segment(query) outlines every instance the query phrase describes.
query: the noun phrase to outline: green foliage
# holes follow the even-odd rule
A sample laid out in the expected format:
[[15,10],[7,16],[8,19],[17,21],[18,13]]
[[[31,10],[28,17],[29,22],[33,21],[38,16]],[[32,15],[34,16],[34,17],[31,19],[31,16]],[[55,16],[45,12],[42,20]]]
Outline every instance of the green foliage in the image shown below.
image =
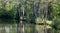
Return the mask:
[[53,16],[54,16],[52,25],[54,25],[52,27],[57,30],[59,30],[60,28],[60,4],[57,0],[55,3],[52,3],[53,9]]
[[[19,0],[12,1],[14,0],[9,0],[3,1],[5,0],[0,0],[0,18],[12,19],[16,18],[17,13],[17,9],[21,9],[20,8],[20,5],[17,4],[20,2],[16,2]],[[60,2],[50,2],[48,5],[48,20],[51,20],[52,22],[52,19],[55,26],[56,24],[57,28],[60,24],[59,19],[60,21]],[[30,0],[27,0],[23,2],[24,4],[23,3],[24,7],[24,10],[26,13],[25,17],[28,22],[30,21],[35,22],[37,21],[35,21],[36,19],[36,17],[33,13],[34,9],[32,9],[36,6],[34,5],[38,6],[37,5],[39,1],[40,0],[32,0],[34,1]],[[42,20],[43,10],[44,6],[42,6],[40,12],[39,10],[39,15],[40,17],[38,17],[37,18],[38,21],[39,19],[40,18],[41,22]],[[17,8],[18,6],[19,6],[19,8]],[[43,5],[42,3],[41,5]],[[33,8],[33,6],[34,6],[34,7]]]
[[4,2],[3,0],[0,1],[1,2],[0,5],[1,3],[0,8],[0,18],[7,19],[14,19],[15,18],[16,10],[16,4],[18,4],[14,1],[10,1],[8,0]]

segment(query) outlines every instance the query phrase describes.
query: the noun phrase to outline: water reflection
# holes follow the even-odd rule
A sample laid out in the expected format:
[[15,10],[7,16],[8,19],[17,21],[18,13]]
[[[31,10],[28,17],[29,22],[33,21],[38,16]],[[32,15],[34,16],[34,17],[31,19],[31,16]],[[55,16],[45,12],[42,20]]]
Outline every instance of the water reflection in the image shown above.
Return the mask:
[[[20,25],[18,28],[18,25],[17,20],[1,20],[0,18],[0,33],[17,33],[19,31],[16,29],[20,29],[21,27]],[[24,29],[25,33],[40,33],[41,32],[42,33],[43,32],[42,28],[43,30],[42,26],[29,23],[25,22],[24,25]],[[40,30],[40,28],[41,28],[41,29]],[[38,30],[39,30],[39,31],[38,32]]]
[[0,19],[0,33],[16,33],[17,31],[17,25],[16,20],[4,20]]

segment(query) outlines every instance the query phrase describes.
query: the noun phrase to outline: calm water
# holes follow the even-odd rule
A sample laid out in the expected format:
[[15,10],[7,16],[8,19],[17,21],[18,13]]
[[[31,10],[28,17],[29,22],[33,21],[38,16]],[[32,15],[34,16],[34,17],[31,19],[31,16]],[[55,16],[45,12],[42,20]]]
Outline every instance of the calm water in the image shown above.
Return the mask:
[[[17,29],[18,29],[17,26],[17,21],[15,20],[0,20],[0,33],[17,33],[18,32]],[[43,33],[43,27],[44,26],[38,25],[31,24],[26,22],[25,24],[24,22],[24,29],[25,33]],[[20,28],[20,27],[19,26],[19,28]]]
[[0,33],[16,33],[17,31],[17,24],[15,20],[0,20]]

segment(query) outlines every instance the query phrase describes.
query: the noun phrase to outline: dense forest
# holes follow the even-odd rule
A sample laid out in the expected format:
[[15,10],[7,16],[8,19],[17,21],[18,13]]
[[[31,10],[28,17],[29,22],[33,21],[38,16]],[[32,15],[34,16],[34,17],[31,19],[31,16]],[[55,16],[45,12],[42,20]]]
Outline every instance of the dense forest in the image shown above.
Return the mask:
[[[59,31],[60,31],[60,0],[0,0],[0,20],[14,20],[17,21],[17,25],[19,26],[19,25],[23,26],[25,28],[24,26],[26,22],[28,24],[34,25],[34,27],[33,28],[36,28],[38,31],[41,31],[39,30],[40,28],[37,25],[41,25],[44,26],[44,29],[45,31],[44,31],[45,33],[60,33]],[[35,33],[35,31],[34,32],[30,32],[30,33]],[[4,23],[8,23],[8,22],[4,22]],[[21,31],[23,28],[21,28]],[[52,32],[52,30],[55,32]],[[10,24],[11,22],[9,22]],[[15,24],[16,22],[14,22]],[[3,24],[4,26],[5,24]],[[40,32],[38,32],[38,33],[40,33]],[[17,28],[18,31],[19,31]],[[52,30],[49,29],[52,29]],[[22,33],[22,32],[19,32]],[[0,21],[2,23],[1,21]],[[46,31],[46,30],[48,30]],[[22,22],[21,21],[22,21]],[[35,25],[36,25],[36,26]],[[18,27],[19,28],[19,27]],[[38,28],[38,29],[37,28]],[[31,30],[31,29],[30,29]],[[33,30],[34,30],[34,29]],[[29,30],[28,30],[29,31]],[[17,32],[18,33],[18,32]],[[24,33],[24,32],[23,32]],[[37,33],[37,32],[36,32]]]

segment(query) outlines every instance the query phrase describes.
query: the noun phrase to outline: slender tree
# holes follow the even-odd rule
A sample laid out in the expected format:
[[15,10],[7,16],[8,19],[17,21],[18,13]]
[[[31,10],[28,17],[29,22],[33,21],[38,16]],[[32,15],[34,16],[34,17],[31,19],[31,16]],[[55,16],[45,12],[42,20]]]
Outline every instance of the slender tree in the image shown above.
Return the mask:
[[19,5],[18,6],[20,7],[17,8],[18,18],[17,30],[17,33],[24,33],[24,1],[20,0],[19,1]]
[[44,33],[47,33],[46,24],[47,17],[48,7],[48,0],[46,0],[44,10],[43,14],[43,18],[44,28]]

